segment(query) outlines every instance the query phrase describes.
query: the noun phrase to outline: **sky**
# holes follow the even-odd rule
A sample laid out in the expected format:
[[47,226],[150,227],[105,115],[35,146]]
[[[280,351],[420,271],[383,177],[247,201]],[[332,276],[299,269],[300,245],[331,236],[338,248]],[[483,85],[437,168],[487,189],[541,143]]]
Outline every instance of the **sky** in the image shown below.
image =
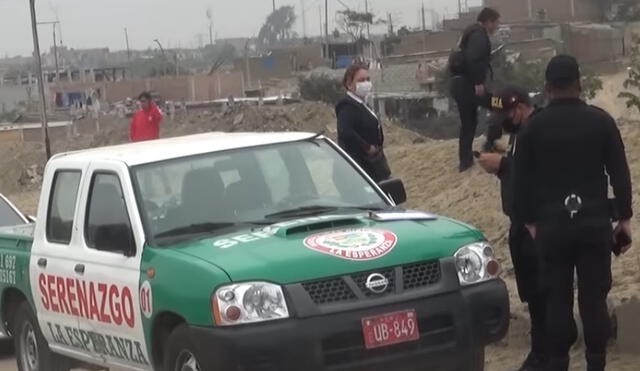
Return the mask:
[[[130,48],[135,49],[145,49],[153,46],[153,39],[159,39],[165,47],[197,47],[202,39],[206,44],[208,37],[207,7],[213,12],[214,32],[217,38],[242,37],[256,35],[268,14],[272,11],[272,0],[35,0],[38,22],[60,20],[60,28],[57,35],[66,46],[74,48],[108,47],[112,50],[125,50],[124,28],[128,29]],[[0,57],[32,54],[33,46],[28,0],[0,0]],[[432,8],[442,16],[449,13],[449,19],[457,12],[458,0],[368,0],[370,9],[380,18],[391,12],[394,24],[418,27],[420,20],[420,7]],[[294,5],[298,18],[295,27],[298,34],[303,35],[302,6],[304,2],[307,35],[318,35],[320,31],[320,7],[324,5],[324,0],[276,0],[276,6]],[[329,0],[329,30],[335,29],[335,11],[344,9],[341,2],[352,9],[364,10],[365,0]],[[42,52],[49,50],[52,44],[52,25],[38,25]],[[481,0],[468,0],[469,6],[478,5]],[[432,18],[427,14],[427,24]]]

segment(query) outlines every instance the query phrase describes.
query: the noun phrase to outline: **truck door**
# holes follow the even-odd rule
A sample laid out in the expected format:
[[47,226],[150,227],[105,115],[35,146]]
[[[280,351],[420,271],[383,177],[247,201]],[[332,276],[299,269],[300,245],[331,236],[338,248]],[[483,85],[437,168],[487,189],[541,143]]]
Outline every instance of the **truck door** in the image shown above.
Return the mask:
[[110,366],[125,367],[129,369],[151,369],[151,364],[145,340],[139,300],[140,278],[140,265],[144,240],[144,236],[127,167],[119,162],[91,163],[80,201],[86,206],[80,212],[81,247],[82,251],[75,260],[79,267],[81,280],[87,287],[91,301],[89,315],[79,317],[81,334],[87,333],[92,339],[96,363]]
[[[86,300],[76,279],[77,275],[72,257],[82,252],[81,239],[77,232],[76,216],[78,209],[79,192],[84,176],[84,163],[73,163],[65,162],[64,167],[48,169],[46,174],[53,174],[45,179],[43,183],[38,222],[36,226],[29,268],[31,288],[39,325],[45,338],[52,349],[64,354],[83,359],[90,359],[89,339],[80,337],[78,329],[78,319],[83,311],[82,301]],[[58,161],[51,166],[61,166]]]

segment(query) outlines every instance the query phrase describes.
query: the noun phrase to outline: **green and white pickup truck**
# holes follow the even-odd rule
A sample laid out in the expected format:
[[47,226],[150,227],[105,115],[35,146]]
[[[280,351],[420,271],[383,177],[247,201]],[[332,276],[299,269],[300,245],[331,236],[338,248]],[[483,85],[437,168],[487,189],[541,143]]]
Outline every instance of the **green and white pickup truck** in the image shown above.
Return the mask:
[[481,232],[467,225],[441,216],[403,210],[396,206],[407,199],[401,181],[390,180],[377,185],[335,144],[323,136],[301,133],[241,134],[213,133],[55,155],[47,164],[35,223],[0,229],[0,311],[2,327],[14,338],[20,371],[68,370],[74,367],[116,367],[137,370],[267,371],[304,370],[447,370],[476,371],[484,369],[484,346],[505,336],[509,320],[509,304],[505,283],[497,277],[501,269]]

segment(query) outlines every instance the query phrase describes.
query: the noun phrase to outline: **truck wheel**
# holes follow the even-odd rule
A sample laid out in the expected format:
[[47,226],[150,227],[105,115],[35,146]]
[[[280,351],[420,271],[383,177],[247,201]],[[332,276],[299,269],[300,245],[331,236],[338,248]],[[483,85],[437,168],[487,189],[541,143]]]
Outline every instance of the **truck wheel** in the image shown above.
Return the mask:
[[14,325],[14,338],[17,362],[19,371],[70,371],[70,363],[67,359],[52,352],[49,347],[39,327],[36,319],[29,305],[25,302],[20,305],[15,316]]
[[189,333],[188,327],[185,324],[177,326],[170,335],[165,344],[164,371],[207,371],[211,369],[206,367],[203,357],[200,356],[192,342]]

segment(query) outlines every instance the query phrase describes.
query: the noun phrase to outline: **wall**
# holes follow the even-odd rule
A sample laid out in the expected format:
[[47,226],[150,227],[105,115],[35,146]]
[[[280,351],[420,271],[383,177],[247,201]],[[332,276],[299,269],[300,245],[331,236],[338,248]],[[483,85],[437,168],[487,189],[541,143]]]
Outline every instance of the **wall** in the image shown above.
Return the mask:
[[393,46],[393,55],[400,55],[413,54],[423,52],[449,50],[455,47],[462,33],[455,31],[431,32],[427,32],[418,32],[402,37],[400,43]]
[[[27,90],[27,86],[19,86],[5,85],[0,88],[0,112],[2,112],[3,107],[7,111],[17,108],[18,103],[22,101],[25,102],[28,100]],[[32,90],[32,99],[37,99],[37,89]]]
[[601,16],[600,11],[595,1],[591,0],[484,0],[485,5],[496,9],[502,14],[502,23],[512,23],[525,21],[531,19],[536,19],[539,10],[544,9],[548,20],[555,22],[580,21],[601,21]]
[[111,104],[129,98],[136,98],[141,92],[150,90],[167,100],[184,101],[204,101],[225,98],[230,95],[237,96],[243,96],[243,77],[241,72],[219,72],[212,75],[204,75],[125,80],[114,82],[84,83],[79,82],[56,85],[50,85],[50,96],[54,98],[57,91],[82,91],[86,92],[98,90],[102,93],[102,99]]
[[564,36],[566,51],[574,56],[582,63],[593,63],[611,61],[622,57],[624,48],[623,39],[624,35],[624,31],[605,26],[586,25],[582,26],[565,27],[564,32]]

